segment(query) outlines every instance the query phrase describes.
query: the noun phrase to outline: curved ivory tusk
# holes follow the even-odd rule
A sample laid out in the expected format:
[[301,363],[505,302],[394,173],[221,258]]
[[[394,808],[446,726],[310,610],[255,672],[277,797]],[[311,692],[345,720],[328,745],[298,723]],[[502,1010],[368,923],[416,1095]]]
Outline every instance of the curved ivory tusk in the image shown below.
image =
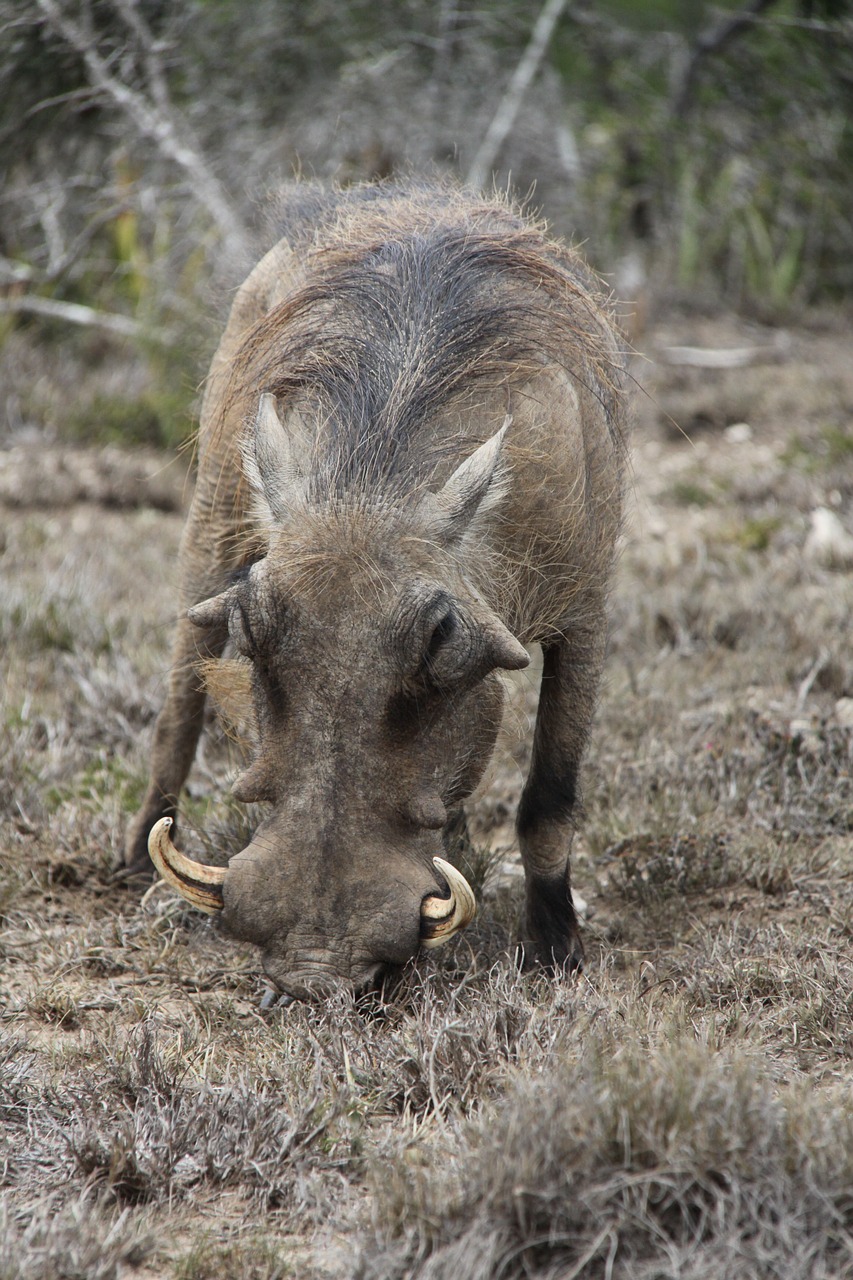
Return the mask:
[[449,897],[445,898],[435,895],[426,896],[421,905],[421,945],[429,949],[439,946],[472,921],[476,913],[476,902],[472,889],[463,875],[452,864],[436,856],[432,862],[447,881],[450,891]]
[[209,914],[215,914],[223,908],[223,883],[228,870],[206,865],[189,858],[174,847],[169,834],[174,819],[167,817],[158,821],[151,829],[148,840],[149,855],[163,879],[176,888],[187,901],[200,910]]

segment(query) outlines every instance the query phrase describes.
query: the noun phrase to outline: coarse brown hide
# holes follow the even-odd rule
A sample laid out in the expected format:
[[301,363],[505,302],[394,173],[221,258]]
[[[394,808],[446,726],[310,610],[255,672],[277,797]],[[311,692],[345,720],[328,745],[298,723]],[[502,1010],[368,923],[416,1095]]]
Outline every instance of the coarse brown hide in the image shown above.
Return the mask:
[[[309,997],[342,979],[360,987],[466,921],[466,886],[435,866],[449,812],[477,786],[490,756],[503,712],[502,670],[526,665],[525,645],[542,644],[544,667],[531,770],[519,805],[518,832],[527,881],[526,951],[548,965],[579,965],[583,954],[571,900],[569,864],[579,769],[590,726],[604,650],[606,591],[620,520],[624,448],[624,359],[621,338],[593,278],[578,257],[508,205],[443,188],[382,186],[327,193],[298,186],[282,202],[284,238],[267,254],[238,294],[206,388],[200,425],[198,481],[182,547],[183,598],[169,692],[155,732],[150,789],[126,842],[126,863],[134,870],[148,866],[148,849],[171,848],[159,819],[173,818],[201,728],[205,696],[201,674],[230,647],[250,672],[257,740],[254,760],[235,787],[237,798],[270,806],[252,841],[221,874],[221,887],[200,886],[198,905],[220,911],[228,931],[261,947],[266,973],[287,994]],[[189,884],[186,858],[171,877]]]

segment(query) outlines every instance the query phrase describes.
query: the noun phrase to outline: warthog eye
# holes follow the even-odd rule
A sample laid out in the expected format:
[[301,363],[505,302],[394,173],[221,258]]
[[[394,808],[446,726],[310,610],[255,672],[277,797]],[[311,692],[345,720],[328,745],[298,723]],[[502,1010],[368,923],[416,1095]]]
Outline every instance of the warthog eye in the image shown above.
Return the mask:
[[451,607],[434,628],[422,660],[427,671],[431,673],[431,665],[444,644],[450,639],[457,627],[457,618]]
[[472,687],[497,667],[515,668],[525,665],[529,660],[525,651],[497,618],[471,603],[452,596],[445,590],[418,584],[401,598],[392,633],[401,661],[401,688],[389,706],[389,723],[396,726],[410,722],[423,727],[426,710],[434,701]]
[[228,619],[229,635],[237,651],[243,656],[256,661],[262,661],[264,654],[277,649],[291,628],[290,606],[266,582],[250,576],[234,593]]
[[434,627],[422,655],[415,677],[416,683],[440,691],[448,690],[468,680],[475,680],[484,673],[479,669],[478,657],[479,637],[476,629],[464,615],[451,605],[444,613]]
[[231,611],[229,618],[229,634],[237,652],[248,658],[253,658],[258,650],[252,631],[247,611],[241,601],[237,601]]

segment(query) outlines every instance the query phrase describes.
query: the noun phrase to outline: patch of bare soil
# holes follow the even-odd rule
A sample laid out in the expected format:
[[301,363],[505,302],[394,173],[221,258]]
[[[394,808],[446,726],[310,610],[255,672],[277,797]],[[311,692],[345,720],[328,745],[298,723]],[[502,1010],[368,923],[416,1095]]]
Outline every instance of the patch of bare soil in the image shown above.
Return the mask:
[[[587,973],[558,983],[516,972],[511,951],[523,891],[512,820],[528,760],[536,697],[535,668],[514,678],[503,734],[488,779],[470,805],[468,869],[484,903],[477,923],[445,951],[423,958],[377,999],[261,1012],[255,955],[228,942],[161,885],[141,898],[113,875],[124,827],[142,795],[150,730],[162,697],[173,614],[183,475],[164,458],[21,443],[0,453],[0,551],[3,694],[0,775],[0,1278],[411,1277],[843,1277],[853,1274],[853,947],[853,520],[853,366],[840,320],[780,334],[721,317],[667,322],[643,337],[628,522],[613,597],[609,663],[585,777],[585,817],[576,843],[575,887],[586,903]],[[248,818],[227,794],[237,759],[213,720],[186,799],[186,828],[236,847]]]

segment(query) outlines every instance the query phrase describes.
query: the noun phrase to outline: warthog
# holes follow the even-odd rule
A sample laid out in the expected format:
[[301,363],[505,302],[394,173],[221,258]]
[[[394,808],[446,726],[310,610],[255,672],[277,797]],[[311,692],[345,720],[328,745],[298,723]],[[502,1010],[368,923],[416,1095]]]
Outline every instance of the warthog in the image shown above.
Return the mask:
[[[605,644],[605,598],[620,519],[624,455],[624,358],[622,341],[595,279],[575,254],[507,204],[439,187],[367,187],[334,194],[299,185],[283,200],[282,238],[240,288],[211,370],[201,410],[198,480],[181,550],[182,596],[169,691],[155,730],[150,787],[127,839],[126,864],[135,871],[154,863],[198,906],[220,915],[229,933],[260,946],[266,973],[284,993],[305,998],[342,979],[359,988],[468,923],[475,905],[465,879],[440,857],[448,819],[481,780],[498,732],[505,693],[499,672],[528,664],[527,644],[541,643],[544,664],[531,767],[520,801],[516,824],[526,877],[525,954],[551,966],[579,966],[583,953],[570,890],[569,859],[581,761],[592,719]],[[168,834],[203,724],[205,666],[222,657],[228,642],[250,674],[258,741],[254,760],[233,788],[239,801],[265,801],[271,807],[248,846],[223,869],[204,866],[177,852]]]

